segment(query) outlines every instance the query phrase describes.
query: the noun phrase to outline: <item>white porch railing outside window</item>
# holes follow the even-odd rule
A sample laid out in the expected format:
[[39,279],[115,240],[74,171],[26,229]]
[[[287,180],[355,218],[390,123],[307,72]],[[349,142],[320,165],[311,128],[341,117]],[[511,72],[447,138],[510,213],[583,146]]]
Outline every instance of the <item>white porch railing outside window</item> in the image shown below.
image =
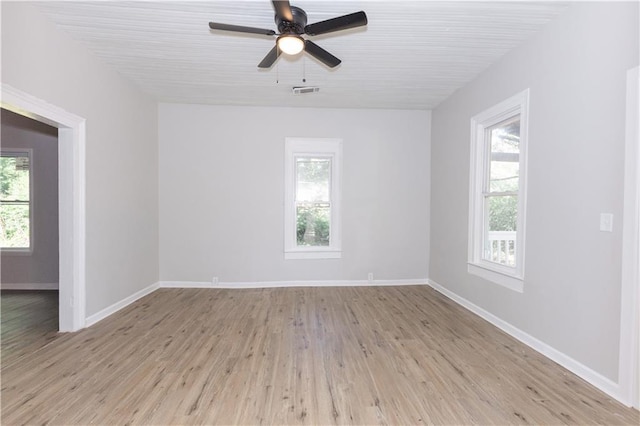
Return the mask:
[[516,258],[516,231],[490,231],[488,234],[488,244],[489,246],[486,251],[486,260],[497,263],[509,266],[515,266]]

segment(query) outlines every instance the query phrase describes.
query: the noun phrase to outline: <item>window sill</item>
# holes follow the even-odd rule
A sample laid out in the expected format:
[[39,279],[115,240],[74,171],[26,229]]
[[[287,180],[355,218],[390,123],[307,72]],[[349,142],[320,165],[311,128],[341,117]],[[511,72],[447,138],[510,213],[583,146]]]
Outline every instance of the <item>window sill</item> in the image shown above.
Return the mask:
[[478,276],[496,284],[500,285],[517,292],[523,293],[523,278],[515,275],[510,274],[490,268],[489,266],[475,263],[468,263],[468,273]]
[[285,251],[284,256],[285,260],[308,259],[337,259],[341,258],[342,251],[338,250],[299,250],[297,251]]
[[0,249],[0,252],[2,256],[31,256],[33,252],[30,250]]

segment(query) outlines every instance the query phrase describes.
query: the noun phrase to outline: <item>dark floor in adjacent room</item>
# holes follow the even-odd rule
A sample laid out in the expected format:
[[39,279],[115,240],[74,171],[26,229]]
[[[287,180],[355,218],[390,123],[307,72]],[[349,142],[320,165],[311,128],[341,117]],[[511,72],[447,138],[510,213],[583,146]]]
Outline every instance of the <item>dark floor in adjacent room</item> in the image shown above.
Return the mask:
[[1,290],[0,297],[1,361],[3,367],[8,366],[24,355],[31,353],[42,347],[55,338],[58,333],[58,291],[22,290]]

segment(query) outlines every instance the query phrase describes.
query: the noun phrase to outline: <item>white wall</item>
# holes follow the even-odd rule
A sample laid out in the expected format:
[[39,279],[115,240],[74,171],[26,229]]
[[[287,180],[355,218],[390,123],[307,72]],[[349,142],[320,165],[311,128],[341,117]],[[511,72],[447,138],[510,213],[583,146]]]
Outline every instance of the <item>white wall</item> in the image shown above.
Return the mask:
[[2,251],[1,256],[0,282],[2,288],[57,289],[59,269],[58,262],[58,129],[2,109],[1,113],[0,130],[1,148],[23,148],[32,150],[32,205],[32,252],[27,255],[23,253],[18,254]]
[[[376,280],[428,278],[429,179],[430,149],[429,145],[430,113],[425,111],[407,111],[263,108],[161,104],[159,110],[160,170],[160,277],[162,281],[211,281],[215,275],[222,282],[288,281],[297,280],[366,280],[370,271]],[[343,258],[328,260],[283,260],[284,140],[286,136],[343,138]]]
[[[621,252],[621,223],[623,188],[626,71],[638,64],[638,3],[612,3],[575,2],[571,4],[569,10],[532,40],[511,52],[476,79],[440,105],[433,112],[432,154],[431,243],[430,279],[574,359],[603,376],[617,382],[620,326]],[[470,117],[526,88],[530,88],[529,152],[526,263],[524,293],[520,294],[466,273],[468,226]],[[600,212],[614,213],[614,232],[599,232]]]
[[91,315],[158,281],[158,250],[157,111],[156,102],[143,94],[118,74],[112,71],[84,48],[59,30],[36,9],[27,2],[2,2],[2,82],[85,118],[87,129],[86,154],[86,315]]

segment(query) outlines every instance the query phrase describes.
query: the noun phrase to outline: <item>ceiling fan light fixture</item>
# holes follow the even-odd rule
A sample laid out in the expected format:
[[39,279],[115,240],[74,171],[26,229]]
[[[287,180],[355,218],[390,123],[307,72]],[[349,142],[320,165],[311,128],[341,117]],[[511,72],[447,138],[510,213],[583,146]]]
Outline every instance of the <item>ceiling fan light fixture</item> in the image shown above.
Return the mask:
[[279,36],[277,40],[277,45],[280,50],[284,53],[290,55],[295,55],[301,52],[304,48],[305,44],[304,40],[301,36],[297,35],[288,34]]

